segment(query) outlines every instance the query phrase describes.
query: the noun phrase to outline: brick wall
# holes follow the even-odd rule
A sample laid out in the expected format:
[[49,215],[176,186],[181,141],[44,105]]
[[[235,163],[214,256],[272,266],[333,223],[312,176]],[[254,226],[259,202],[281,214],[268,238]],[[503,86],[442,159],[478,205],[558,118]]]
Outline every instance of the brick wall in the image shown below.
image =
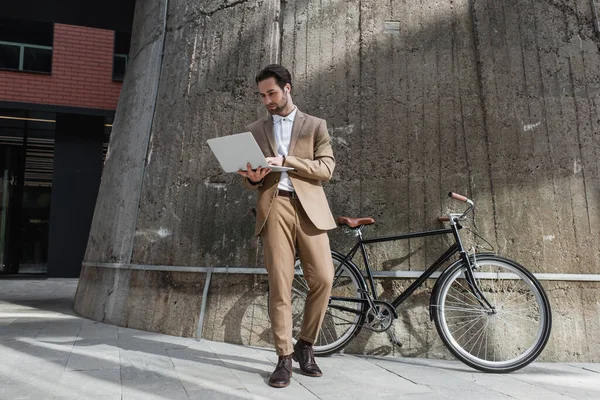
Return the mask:
[[90,108],[115,110],[121,87],[121,82],[112,82],[112,73],[114,42],[114,31],[60,24],[55,24],[54,37],[52,74],[48,75],[14,71],[0,71],[0,100],[9,101]]

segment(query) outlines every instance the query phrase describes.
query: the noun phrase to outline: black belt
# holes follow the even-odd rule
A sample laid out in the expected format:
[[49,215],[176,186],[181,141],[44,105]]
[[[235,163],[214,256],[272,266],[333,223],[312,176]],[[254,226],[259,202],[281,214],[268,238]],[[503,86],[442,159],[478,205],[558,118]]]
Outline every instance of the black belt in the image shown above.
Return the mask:
[[297,199],[298,198],[295,192],[283,190],[278,189],[277,192],[277,196],[280,197],[285,197],[293,199]]

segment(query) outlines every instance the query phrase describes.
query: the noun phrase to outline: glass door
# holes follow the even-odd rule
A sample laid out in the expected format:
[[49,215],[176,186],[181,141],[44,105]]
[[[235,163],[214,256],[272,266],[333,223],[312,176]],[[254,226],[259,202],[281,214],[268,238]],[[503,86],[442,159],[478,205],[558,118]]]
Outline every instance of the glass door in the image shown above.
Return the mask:
[[0,108],[0,275],[27,274],[45,274],[47,270],[48,241],[50,206],[50,196],[52,188],[55,118],[55,113],[29,110],[5,109]]
[[19,158],[22,152],[22,147],[13,145],[3,145],[0,145],[0,273],[15,273],[18,266],[17,260],[19,256],[12,251],[17,247],[14,239],[19,229],[20,209],[19,182]]

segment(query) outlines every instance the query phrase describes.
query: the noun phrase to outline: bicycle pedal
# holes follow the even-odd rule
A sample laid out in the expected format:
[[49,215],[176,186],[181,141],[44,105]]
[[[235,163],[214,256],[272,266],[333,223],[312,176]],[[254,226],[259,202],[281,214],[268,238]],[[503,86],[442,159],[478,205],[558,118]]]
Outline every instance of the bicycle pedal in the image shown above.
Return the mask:
[[397,348],[401,348],[403,347],[403,343],[397,339],[397,338],[394,332],[390,330],[389,329],[388,334],[389,338],[392,344],[393,344],[399,347]]

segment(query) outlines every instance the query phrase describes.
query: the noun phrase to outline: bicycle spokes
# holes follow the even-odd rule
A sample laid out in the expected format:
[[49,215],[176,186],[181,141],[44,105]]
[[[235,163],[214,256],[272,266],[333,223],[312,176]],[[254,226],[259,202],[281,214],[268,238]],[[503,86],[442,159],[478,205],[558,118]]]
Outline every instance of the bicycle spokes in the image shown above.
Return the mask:
[[533,360],[545,345],[549,334],[550,318],[549,304],[543,292],[533,276],[517,264],[493,257],[481,261],[477,272],[473,274],[474,283],[490,304],[491,308],[483,305],[468,283],[466,267],[454,268],[441,284],[441,288],[436,300],[436,326],[443,340],[458,358],[475,367],[487,371],[500,371],[504,372],[522,367]]

